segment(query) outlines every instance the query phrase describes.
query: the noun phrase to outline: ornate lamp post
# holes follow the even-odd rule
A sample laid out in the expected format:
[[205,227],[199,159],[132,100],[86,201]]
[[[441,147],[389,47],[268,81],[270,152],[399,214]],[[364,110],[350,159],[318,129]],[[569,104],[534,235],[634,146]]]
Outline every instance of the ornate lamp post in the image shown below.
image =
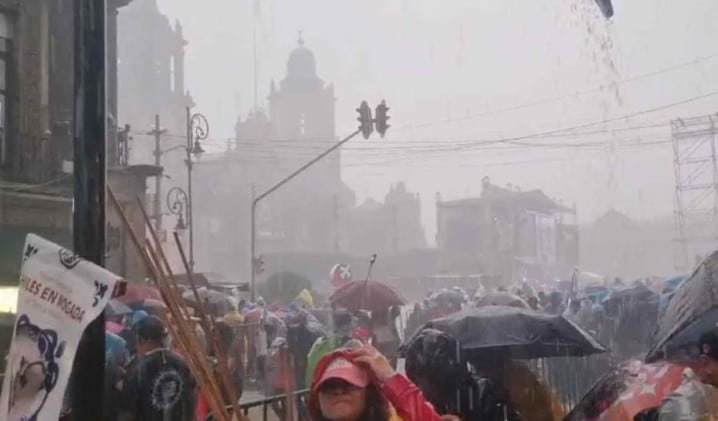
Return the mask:
[[[184,217],[189,207],[189,199],[187,193],[182,189],[178,187],[174,187],[168,191],[167,198],[167,205],[171,214],[177,215],[178,219],[175,228],[178,231],[187,229],[188,227],[185,222]],[[192,229],[190,224],[190,231]],[[190,249],[190,253],[192,253],[191,248]]]
[[185,148],[186,152],[186,158],[185,162],[188,170],[188,176],[187,213],[187,218],[189,225],[189,238],[190,258],[189,262],[190,268],[194,273],[193,232],[193,214],[192,191],[192,169],[193,167],[192,156],[200,156],[204,151],[199,141],[206,139],[209,134],[209,127],[208,122],[205,116],[199,113],[190,114],[190,108],[186,106],[186,111],[187,131],[186,135],[187,143]]

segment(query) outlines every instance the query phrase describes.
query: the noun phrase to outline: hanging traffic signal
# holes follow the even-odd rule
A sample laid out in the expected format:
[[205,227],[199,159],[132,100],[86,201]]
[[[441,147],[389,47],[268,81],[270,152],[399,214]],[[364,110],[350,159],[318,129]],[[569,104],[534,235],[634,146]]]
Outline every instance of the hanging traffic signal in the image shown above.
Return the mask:
[[390,117],[387,115],[389,109],[386,104],[384,99],[380,104],[376,106],[375,113],[375,120],[376,130],[380,135],[383,139],[387,129],[390,127],[387,123]]
[[360,124],[358,129],[361,131],[364,138],[367,139],[369,138],[373,131],[373,122],[371,112],[371,110],[366,101],[362,101],[361,106],[356,110],[359,114],[358,120]]

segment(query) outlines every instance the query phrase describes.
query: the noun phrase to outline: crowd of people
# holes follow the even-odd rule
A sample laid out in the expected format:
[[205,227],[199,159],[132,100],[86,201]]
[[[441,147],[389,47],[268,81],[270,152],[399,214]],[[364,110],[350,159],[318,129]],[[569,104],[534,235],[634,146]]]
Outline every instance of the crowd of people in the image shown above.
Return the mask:
[[[288,302],[267,302],[261,297],[254,302],[242,300],[213,314],[216,332],[207,332],[197,323],[195,332],[209,359],[216,361],[220,353],[226,356],[230,376],[239,395],[249,389],[271,397],[292,390],[308,389],[307,398],[299,398],[293,405],[299,420],[445,420],[468,419],[497,420],[559,420],[566,416],[570,409],[567,388],[578,398],[615,365],[646,353],[655,322],[673,289],[641,280],[628,284],[618,279],[597,287],[542,288],[523,283],[489,291],[481,286],[470,292],[454,286],[433,292],[413,305],[394,305],[371,311],[345,309],[326,302],[316,306],[308,290]],[[161,307],[138,309],[113,321],[123,328],[106,332],[106,420],[206,420],[210,410],[182,356],[183,350],[174,348],[161,314]],[[446,333],[420,328],[430,321],[480,306],[511,306],[545,314],[561,315],[597,339],[611,351],[587,364],[575,365],[553,361],[519,361],[500,355],[487,355],[468,364],[450,351],[458,346]],[[706,385],[718,385],[718,331],[715,327],[702,335],[700,356],[685,366],[690,368],[687,378],[698,379],[703,396]],[[675,402],[686,403],[671,394],[649,419],[677,411]],[[279,419],[287,417],[287,400],[275,400],[271,407]],[[469,413],[462,406],[448,403],[457,396],[466,401],[477,400]],[[675,392],[696,396],[694,381]],[[462,369],[471,371],[471,383],[462,384]],[[228,391],[223,391],[226,404],[231,404]]]
[[[213,312],[215,333],[207,333],[197,318],[195,328],[197,338],[207,356],[219,370],[219,354],[225,355],[231,378],[240,397],[246,388],[267,396],[282,394],[289,388],[303,389],[311,387],[315,371],[323,369],[323,358],[338,349],[348,348],[355,350],[343,356],[352,360],[361,354],[370,351],[372,355],[394,355],[401,341],[394,321],[398,315],[398,308],[394,307],[384,312],[362,312],[355,314],[345,309],[326,307],[318,310],[305,293],[287,303],[277,302],[267,305],[261,296],[254,303],[243,299],[228,307]],[[174,346],[163,320],[167,321],[165,310],[153,300],[153,305],[145,308],[139,304],[133,312],[118,316],[108,316],[106,335],[106,420],[205,420],[209,413],[209,406],[194,380],[180,350]],[[286,403],[276,401],[271,407],[281,419],[286,415]],[[298,401],[300,416],[309,417],[309,406],[303,401]],[[230,404],[229,392],[223,390],[225,402]]]

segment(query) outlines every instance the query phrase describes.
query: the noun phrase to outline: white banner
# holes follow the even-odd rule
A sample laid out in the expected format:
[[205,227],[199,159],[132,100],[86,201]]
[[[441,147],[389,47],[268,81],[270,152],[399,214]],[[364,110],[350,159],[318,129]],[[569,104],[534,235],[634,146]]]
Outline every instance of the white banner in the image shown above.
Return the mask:
[[17,312],[12,343],[9,351],[0,404],[0,420],[17,421],[56,421],[59,417],[65,392],[79,341],[86,326],[101,313],[111,298],[118,277],[93,263],[81,259],[72,252],[33,234],[28,234],[23,252]]

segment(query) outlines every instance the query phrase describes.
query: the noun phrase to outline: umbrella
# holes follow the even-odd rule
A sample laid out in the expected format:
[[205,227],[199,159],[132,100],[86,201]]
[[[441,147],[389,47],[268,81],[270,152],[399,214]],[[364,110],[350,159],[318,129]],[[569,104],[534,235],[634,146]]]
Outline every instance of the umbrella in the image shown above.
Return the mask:
[[151,286],[137,283],[128,283],[126,289],[125,294],[118,298],[118,300],[126,304],[141,302],[146,299],[162,300],[159,290]]
[[155,313],[166,310],[166,305],[162,301],[155,299],[147,298],[141,301],[129,304],[129,307],[134,310],[144,310],[150,313]]
[[657,305],[658,295],[640,282],[631,287],[611,291],[606,298],[603,299],[602,304],[608,313],[615,313],[620,307],[633,304],[655,302]]
[[[219,291],[209,289],[202,287],[197,290],[197,295],[199,296],[200,300],[207,303],[211,312],[222,315],[230,311],[237,309],[237,302],[231,297]],[[186,291],[182,296],[182,298],[188,301],[196,303],[196,298],[193,291]]]
[[670,289],[671,291],[675,290],[686,277],[683,275],[679,275],[668,279],[664,281],[664,287]]
[[517,295],[505,292],[488,293],[476,300],[476,307],[489,306],[507,306],[526,309],[530,308],[527,302]]
[[120,324],[115,322],[107,321],[105,324],[105,330],[115,334],[119,334],[123,329],[123,326]]
[[105,309],[106,315],[111,316],[119,316],[133,312],[132,309],[127,305],[116,299],[111,299],[107,305]]
[[471,352],[500,352],[512,358],[529,359],[557,356],[583,356],[607,351],[597,341],[563,316],[546,314],[527,309],[507,306],[486,306],[475,308],[467,308],[449,316],[433,320],[426,324],[424,328],[432,328],[449,334],[459,341],[463,350]]
[[626,363],[602,377],[586,394],[571,412],[566,416],[565,421],[581,421],[589,419],[599,419],[623,421],[633,421],[635,416],[646,409],[658,407],[664,398],[681,384],[684,370],[684,366],[663,362],[647,364],[634,360]]
[[689,345],[697,346],[698,338],[709,326],[714,325],[718,314],[718,250],[699,264],[695,271],[677,287],[658,321],[656,331],[651,349],[647,355],[646,361],[651,362],[667,356],[672,358],[670,354],[677,349]]
[[337,289],[329,299],[335,306],[339,306],[351,311],[367,310],[372,311],[384,310],[393,305],[403,305],[404,301],[397,292],[385,284],[377,281],[352,281]]

